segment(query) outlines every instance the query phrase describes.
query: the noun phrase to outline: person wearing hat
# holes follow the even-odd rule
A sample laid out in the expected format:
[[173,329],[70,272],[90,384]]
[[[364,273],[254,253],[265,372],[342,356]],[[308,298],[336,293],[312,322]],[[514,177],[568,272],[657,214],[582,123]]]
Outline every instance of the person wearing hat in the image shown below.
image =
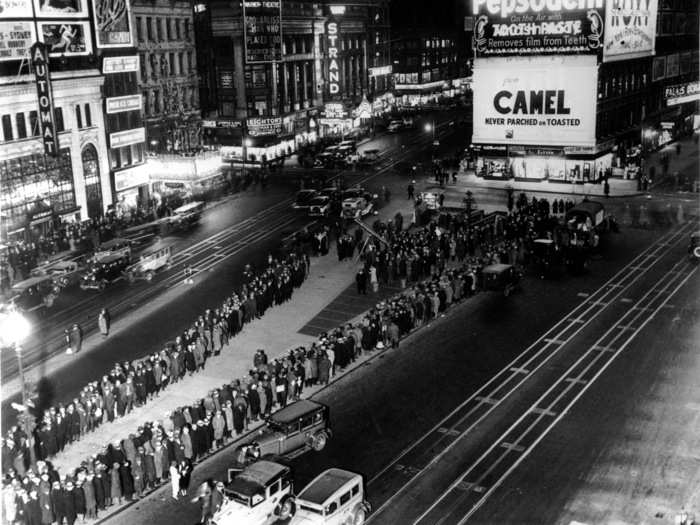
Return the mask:
[[84,494],[85,506],[85,519],[97,519],[97,501],[95,491],[94,474],[91,469],[87,474],[85,481],[82,485],[82,489]]
[[121,481],[119,473],[119,469],[120,465],[118,462],[114,462],[111,469],[109,473],[110,477],[110,496],[111,504],[121,504],[123,495]]
[[[71,480],[66,480],[63,490],[61,488],[60,498],[62,501],[64,515],[68,525],[73,525],[77,518],[76,508],[73,493],[74,485]],[[58,515],[56,520],[59,520]]]

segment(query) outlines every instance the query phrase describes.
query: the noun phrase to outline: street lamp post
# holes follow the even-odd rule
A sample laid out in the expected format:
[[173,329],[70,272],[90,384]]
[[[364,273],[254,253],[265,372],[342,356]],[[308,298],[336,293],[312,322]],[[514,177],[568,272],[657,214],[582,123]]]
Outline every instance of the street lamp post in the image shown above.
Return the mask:
[[247,150],[252,144],[251,139],[244,135],[242,141],[242,150],[243,162],[242,173],[243,183],[245,183],[246,175]]

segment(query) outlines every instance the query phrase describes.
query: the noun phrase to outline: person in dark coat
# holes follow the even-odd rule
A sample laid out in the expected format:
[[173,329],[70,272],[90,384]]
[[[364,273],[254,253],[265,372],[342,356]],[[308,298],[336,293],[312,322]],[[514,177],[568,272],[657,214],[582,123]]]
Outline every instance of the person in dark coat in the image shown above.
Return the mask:
[[78,323],[74,323],[69,332],[69,347],[66,353],[71,354],[80,352],[82,348],[83,337],[83,333],[82,329]]
[[190,460],[185,459],[179,464],[178,471],[180,475],[179,483],[180,491],[181,495],[185,496],[189,488],[192,470],[192,466]]
[[74,498],[73,490],[74,486],[72,481],[67,481],[65,488],[61,492],[61,496],[63,503],[65,514],[66,521],[68,525],[73,525],[77,518],[77,516]]
[[29,498],[24,505],[24,519],[26,525],[42,525],[42,510],[39,502],[37,490],[33,488],[29,493]]
[[134,484],[133,477],[131,471],[131,466],[129,461],[125,461],[120,465],[119,470],[119,477],[121,484],[123,497],[130,502],[134,493]]
[[98,325],[101,333],[105,338],[109,333],[111,322],[111,317],[107,308],[103,308],[98,316]]
[[355,278],[357,287],[358,294],[362,294],[367,295],[367,274],[364,269],[365,268],[360,268],[357,273]]
[[76,483],[72,490],[73,498],[75,509],[76,514],[81,516],[81,521],[84,521],[85,516],[86,512],[86,504],[84,491],[82,487]]
[[53,511],[54,516],[57,523],[62,523],[66,515],[66,511],[63,496],[63,490],[59,482],[56,481],[52,483],[51,496]]

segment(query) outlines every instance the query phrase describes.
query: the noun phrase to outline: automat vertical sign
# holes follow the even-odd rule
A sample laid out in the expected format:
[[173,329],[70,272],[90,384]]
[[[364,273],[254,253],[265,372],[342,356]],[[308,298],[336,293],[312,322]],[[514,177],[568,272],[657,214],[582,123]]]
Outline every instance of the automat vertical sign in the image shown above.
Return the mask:
[[54,123],[54,112],[50,74],[49,70],[48,49],[44,43],[36,42],[31,49],[32,65],[34,69],[37,88],[39,111],[39,119],[44,146],[44,150],[46,154],[55,156],[57,153],[57,140]]
[[278,62],[282,60],[282,23],[281,0],[243,0],[244,35],[245,59],[246,64]]

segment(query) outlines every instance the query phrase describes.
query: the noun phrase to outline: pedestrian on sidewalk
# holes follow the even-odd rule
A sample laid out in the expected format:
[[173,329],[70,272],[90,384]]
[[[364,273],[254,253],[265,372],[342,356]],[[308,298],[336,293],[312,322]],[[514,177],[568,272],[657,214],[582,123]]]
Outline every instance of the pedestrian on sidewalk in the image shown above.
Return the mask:
[[409,184],[407,188],[408,200],[413,200],[414,198],[415,186],[415,180],[412,180]]
[[609,198],[610,191],[610,187],[609,183],[607,179],[605,179],[604,184],[604,194],[606,198]]
[[111,318],[107,308],[103,308],[98,316],[98,324],[100,332],[105,338],[107,335],[108,337],[111,323]]
[[184,459],[180,464],[178,469],[179,479],[179,486],[181,496],[186,496],[189,488],[192,471],[192,465],[190,460]]

